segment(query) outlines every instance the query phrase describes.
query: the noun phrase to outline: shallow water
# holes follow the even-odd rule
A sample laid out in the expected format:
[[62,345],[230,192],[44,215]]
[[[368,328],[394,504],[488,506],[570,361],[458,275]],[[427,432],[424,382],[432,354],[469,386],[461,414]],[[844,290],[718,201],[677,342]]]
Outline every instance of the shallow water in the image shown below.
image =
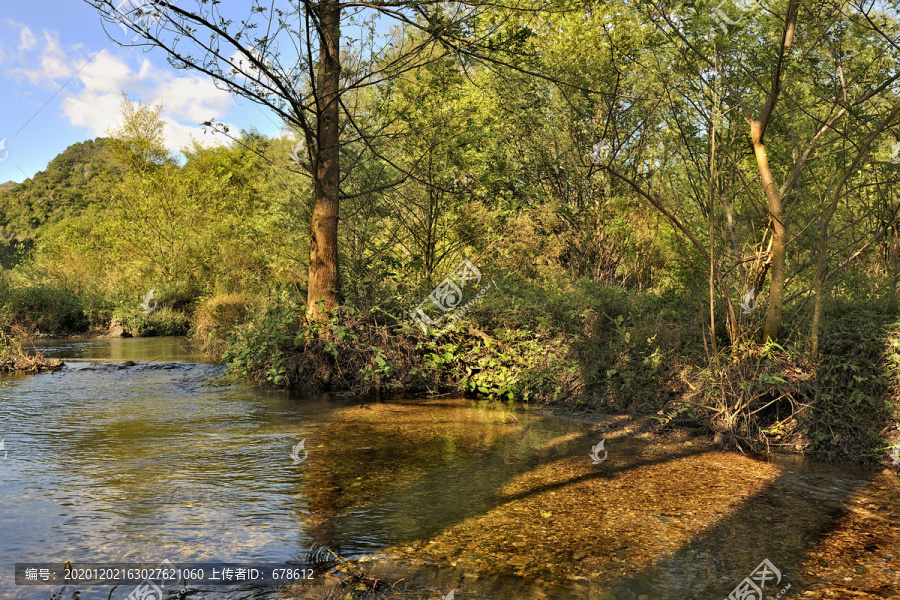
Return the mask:
[[[309,549],[324,546],[350,559],[370,576],[403,583],[385,593],[388,598],[440,598],[456,588],[455,598],[723,598],[766,557],[780,570],[781,584],[792,583],[791,597],[828,579],[809,575],[823,560],[810,558],[840,530],[842,517],[852,514],[882,528],[870,565],[889,580],[900,565],[900,495],[895,479],[878,480],[869,472],[788,458],[768,463],[718,451],[695,441],[660,444],[632,430],[624,416],[593,427],[499,404],[459,399],[361,401],[329,397],[303,398],[224,381],[219,367],[202,364],[179,337],[93,341],[46,341],[42,350],[69,363],[56,374],[0,377],[0,433],[7,457],[0,462],[0,598],[48,598],[57,587],[13,585],[12,566],[18,562],[194,563],[247,561],[306,565]],[[199,588],[189,598],[323,597],[319,587],[285,591],[268,584]],[[594,466],[587,450],[605,437],[609,458]],[[111,587],[81,588],[81,599],[107,598]],[[305,442],[297,463],[290,454],[299,441]],[[124,599],[132,589],[122,586],[112,596]],[[336,581],[320,575],[317,586]]]

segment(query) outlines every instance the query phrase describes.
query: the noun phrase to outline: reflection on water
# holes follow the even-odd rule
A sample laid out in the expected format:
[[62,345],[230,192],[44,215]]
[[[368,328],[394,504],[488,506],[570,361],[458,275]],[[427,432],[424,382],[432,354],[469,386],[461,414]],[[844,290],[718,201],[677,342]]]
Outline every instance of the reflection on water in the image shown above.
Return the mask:
[[120,362],[125,361],[152,361],[206,363],[203,355],[193,348],[185,338],[175,337],[154,337],[152,338],[118,338],[106,340],[88,340],[44,338],[34,340],[34,346],[49,357],[77,361],[86,360]]
[[[405,580],[389,598],[437,598],[458,587],[457,598],[655,598],[674,590],[683,598],[721,598],[763,558],[772,558],[787,575],[798,570],[800,555],[829,522],[805,516],[813,502],[835,511],[866,483],[866,474],[797,464],[756,463],[745,457],[680,448],[663,450],[613,427],[605,430],[511,409],[502,404],[456,399],[374,402],[327,397],[300,398],[225,381],[220,367],[202,363],[179,337],[98,341],[43,341],[41,347],[50,356],[69,359],[69,365],[57,373],[0,377],[0,434],[9,457],[0,463],[0,598],[48,598],[51,588],[15,587],[10,577],[15,561],[131,562],[304,561],[310,548],[324,546],[364,561],[371,573],[390,581]],[[772,532],[750,522],[790,518],[797,526],[780,534],[778,555],[762,556]],[[190,598],[284,597],[276,590],[210,588]],[[610,459],[595,467],[587,453],[604,436]],[[779,477],[773,499],[795,494],[783,507],[760,490]],[[108,588],[85,589],[81,599],[107,598]],[[303,440],[306,458],[298,465],[290,453]],[[315,597],[307,590],[290,597]]]

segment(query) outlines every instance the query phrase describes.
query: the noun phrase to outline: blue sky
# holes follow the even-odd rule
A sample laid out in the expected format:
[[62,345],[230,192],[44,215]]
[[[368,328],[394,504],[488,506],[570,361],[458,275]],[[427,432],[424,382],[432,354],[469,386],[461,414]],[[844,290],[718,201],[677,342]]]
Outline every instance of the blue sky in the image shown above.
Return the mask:
[[171,68],[160,51],[120,47],[108,37],[96,12],[82,0],[33,0],[29,2],[5,2],[0,21],[0,140],[6,149],[0,149],[0,183],[11,180],[19,183],[46,168],[48,162],[73,143],[102,136],[116,123],[122,90],[132,99],[163,104],[168,146],[175,151],[188,144],[191,134],[202,142],[213,143],[213,135],[204,133],[200,123],[212,118],[238,129],[255,128],[263,134],[279,135],[281,122],[269,112],[246,100],[216,89],[209,77]]

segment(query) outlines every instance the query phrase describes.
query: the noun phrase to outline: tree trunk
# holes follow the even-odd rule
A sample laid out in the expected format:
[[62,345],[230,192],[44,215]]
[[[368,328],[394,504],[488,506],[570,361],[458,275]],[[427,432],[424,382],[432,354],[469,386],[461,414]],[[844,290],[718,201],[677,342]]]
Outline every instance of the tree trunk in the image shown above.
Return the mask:
[[771,281],[767,316],[763,336],[764,341],[773,341],[777,338],[782,322],[782,312],[784,297],[786,247],[786,229],[783,212],[783,191],[776,186],[768,160],[766,148],[763,140],[766,129],[773,115],[781,90],[784,65],[793,39],[799,4],[798,0],[788,0],[787,12],[771,90],[759,117],[750,121],[751,138],[771,219]]
[[892,231],[893,235],[889,246],[890,258],[886,263],[890,264],[889,279],[889,310],[892,315],[898,312],[897,288],[898,278],[898,239],[896,226],[892,226]]
[[[714,364],[718,367],[718,353],[715,322],[715,278],[716,272],[715,249],[714,245],[715,239],[714,207],[715,203],[717,175],[716,166],[716,113],[714,108],[712,119],[712,125],[710,133],[710,168],[709,191],[708,218],[709,252],[710,259],[708,284],[709,288],[711,344]],[[726,295],[725,300],[730,303],[730,299]]]
[[825,253],[827,245],[827,224],[823,223],[820,227],[820,237],[817,247],[817,267],[815,281],[815,290],[814,305],[811,336],[811,349],[810,354],[812,359],[817,360],[819,353],[819,326],[821,317],[823,284],[825,261]]
[[327,320],[326,310],[339,306],[341,299],[341,288],[338,264],[339,172],[339,103],[341,63],[339,54],[340,18],[340,6],[338,0],[319,0],[320,34],[320,55],[317,82],[319,88],[317,112],[317,139],[314,193],[310,238],[309,280],[307,306],[307,318],[321,322]]
[[763,126],[757,119],[750,123],[752,141],[770,214],[772,234],[771,243],[771,278],[768,308],[763,337],[764,341],[775,340],[781,327],[785,276],[786,239],[786,229],[783,219],[783,202],[781,194],[774,181],[768,161],[766,149],[762,140]]
[[829,224],[834,216],[844,188],[851,175],[856,171],[861,160],[865,157],[874,141],[883,131],[889,127],[900,112],[900,106],[896,106],[887,117],[872,131],[858,150],[855,158],[846,170],[834,189],[831,205],[820,226],[820,236],[818,246],[818,255],[816,277],[816,293],[812,331],[812,345],[811,354],[813,359],[818,359],[819,341],[818,331],[820,322],[822,299],[825,275],[825,253],[827,245],[827,232]]

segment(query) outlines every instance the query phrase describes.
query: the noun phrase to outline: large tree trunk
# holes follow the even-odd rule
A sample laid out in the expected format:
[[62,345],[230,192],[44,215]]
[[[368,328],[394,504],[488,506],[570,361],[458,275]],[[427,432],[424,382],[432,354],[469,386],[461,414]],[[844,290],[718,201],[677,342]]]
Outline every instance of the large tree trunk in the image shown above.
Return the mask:
[[338,0],[319,0],[320,34],[320,61],[317,79],[319,88],[317,114],[317,141],[315,170],[314,199],[311,224],[308,298],[307,303],[307,317],[312,320],[323,321],[327,319],[326,310],[337,307],[341,301],[341,290],[338,265],[339,171],[339,133],[340,39],[340,6]]

